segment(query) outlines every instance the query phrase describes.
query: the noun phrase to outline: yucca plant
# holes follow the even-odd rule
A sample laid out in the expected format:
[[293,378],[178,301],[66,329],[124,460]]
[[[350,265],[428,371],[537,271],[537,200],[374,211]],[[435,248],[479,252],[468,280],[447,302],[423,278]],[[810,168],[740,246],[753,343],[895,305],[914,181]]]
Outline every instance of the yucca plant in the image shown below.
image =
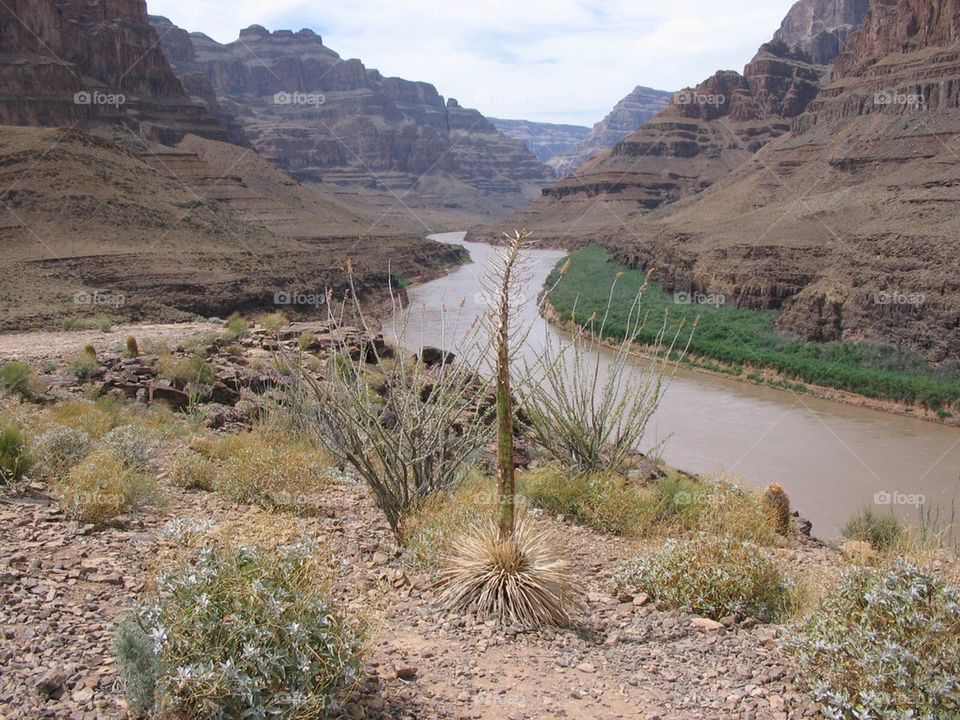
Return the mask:
[[495,363],[497,426],[498,514],[496,523],[482,523],[469,530],[456,542],[443,574],[442,600],[450,610],[473,612],[480,617],[491,617],[503,624],[515,624],[531,627],[547,624],[568,625],[579,602],[568,564],[554,552],[549,534],[535,529],[526,520],[516,523],[516,500],[514,410],[511,389],[511,340],[516,339],[511,323],[515,285],[520,282],[522,253],[529,234],[519,230],[499,255],[499,265],[492,270],[493,295],[499,299],[490,317]]

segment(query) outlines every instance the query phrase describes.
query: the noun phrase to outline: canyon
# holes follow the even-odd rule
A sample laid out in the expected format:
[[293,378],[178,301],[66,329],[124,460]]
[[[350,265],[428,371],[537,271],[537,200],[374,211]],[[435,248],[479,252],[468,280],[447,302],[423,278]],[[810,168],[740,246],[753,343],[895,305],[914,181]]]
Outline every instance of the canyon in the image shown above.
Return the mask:
[[[657,280],[669,291],[722,294],[731,307],[780,309],[779,329],[806,341],[867,341],[921,354],[935,363],[950,363],[960,354],[960,309],[956,175],[960,66],[957,61],[958,4],[873,1],[859,24],[863,3],[798,2],[773,41],[765,45],[741,74],[724,71],[680,95],[665,111],[615,148],[544,191],[543,197],[501,226],[528,227],[546,241],[573,247],[598,242],[611,249],[617,262],[640,269],[655,269]],[[838,54],[825,51],[824,31],[845,42]]]
[[421,232],[448,225],[467,224],[504,216],[526,204],[553,175],[522,142],[505,136],[482,114],[441,96],[432,84],[385,76],[356,59],[343,59],[310,30],[270,32],[259,25],[244,29],[237,41],[223,45],[200,33],[189,33],[156,16],[152,20],[166,55],[183,84],[200,98],[213,98],[238,120],[256,151],[299,181],[322,187],[334,197],[363,208],[383,222]]

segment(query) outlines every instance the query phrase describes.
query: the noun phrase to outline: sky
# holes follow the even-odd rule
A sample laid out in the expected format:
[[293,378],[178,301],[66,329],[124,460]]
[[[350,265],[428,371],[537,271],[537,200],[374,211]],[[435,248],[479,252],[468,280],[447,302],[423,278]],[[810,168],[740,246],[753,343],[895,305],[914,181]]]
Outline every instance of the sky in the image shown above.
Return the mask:
[[323,36],[324,44],[346,59],[357,58],[386,75],[433,83],[441,94],[493,117],[591,125],[601,119],[638,84],[671,91],[695,85],[722,68],[741,71],[762,43],[768,41],[795,0],[738,0],[734,3],[709,0],[484,0],[475,3],[452,0],[348,0],[337,2],[290,0],[147,0],[150,13],[165,16],[184,29],[203,32],[223,44],[237,39],[240,29],[257,23],[271,30],[309,28]]

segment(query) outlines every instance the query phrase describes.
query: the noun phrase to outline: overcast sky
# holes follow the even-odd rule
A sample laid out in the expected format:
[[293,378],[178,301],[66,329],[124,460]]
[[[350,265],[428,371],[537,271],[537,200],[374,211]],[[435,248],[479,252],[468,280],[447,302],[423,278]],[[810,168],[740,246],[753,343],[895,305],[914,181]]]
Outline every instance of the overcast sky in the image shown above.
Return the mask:
[[432,82],[445,97],[453,97],[489,116],[591,125],[604,117],[617,102],[638,84],[671,91],[696,84],[721,68],[741,71],[762,43],[770,39],[794,0],[738,0],[729,3],[712,0],[483,0],[474,3],[451,0],[346,0],[339,2],[291,0],[147,0],[150,13],[164,15],[186,30],[203,32],[224,44],[236,39],[241,28],[257,23],[271,30],[311,28],[323,36],[324,43],[345,58],[357,58],[386,75]]

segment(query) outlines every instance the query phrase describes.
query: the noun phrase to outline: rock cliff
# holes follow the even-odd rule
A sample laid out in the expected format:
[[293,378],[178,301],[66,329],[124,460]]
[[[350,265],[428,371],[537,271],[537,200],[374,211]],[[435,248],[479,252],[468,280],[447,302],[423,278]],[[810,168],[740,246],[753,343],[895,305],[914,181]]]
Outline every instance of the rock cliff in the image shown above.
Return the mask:
[[165,18],[153,18],[155,26],[163,29],[162,45],[182,82],[200,97],[215,95],[219,108],[239,120],[255,150],[303,182],[322,184],[354,202],[368,203],[378,211],[411,221],[421,230],[444,224],[442,216],[477,219],[501,216],[523,205],[550,178],[550,173],[522,143],[504,136],[480,113],[443,98],[431,84],[384,76],[356,59],[344,59],[324,45],[322,38],[310,30],[270,32],[259,25],[245,29],[237,41],[224,46],[201,34],[187,34],[173,27]]
[[557,242],[581,244],[606,235],[608,231],[657,208],[709,188],[749,158],[766,143],[790,130],[792,122],[816,96],[828,67],[813,64],[803,50],[788,47],[783,41],[773,41],[763,46],[742,74],[723,70],[693,88],[677,92],[669,106],[634,133],[569,176],[542,191],[543,197],[505,222],[504,226],[530,227],[545,238]]
[[101,122],[123,125],[136,133],[152,139],[175,142],[189,132],[225,141],[228,135],[224,127],[208,113],[205,104],[194,102],[187,96],[159,47],[157,35],[149,23],[144,0],[7,0],[0,7],[0,123],[11,125],[68,126],[80,123]]
[[493,118],[489,118],[496,128],[506,136],[522,142],[543,164],[553,167],[564,157],[580,150],[591,134],[590,128],[582,126]]
[[791,47],[798,47],[810,55],[813,62],[819,64],[830,64],[834,62],[843,48],[850,34],[861,26],[869,8],[870,0],[800,0],[790,10],[773,38],[784,42]]
[[573,152],[550,163],[560,177],[568,175],[605,150],[612,148],[653,118],[669,105],[674,93],[638,86],[615,106],[611,112],[601,121],[595,124],[589,136],[583,144]]
[[867,340],[919,351],[935,362],[953,363],[960,354],[960,183],[956,150],[960,137],[960,8],[956,2],[873,1],[863,29],[852,35],[836,66],[835,78],[794,122],[791,132],[770,143],[705,194],[685,199],[607,236],[619,260],[639,267],[657,266],[660,279],[670,288],[721,293],[738,306],[781,308],[780,328],[810,341]]

